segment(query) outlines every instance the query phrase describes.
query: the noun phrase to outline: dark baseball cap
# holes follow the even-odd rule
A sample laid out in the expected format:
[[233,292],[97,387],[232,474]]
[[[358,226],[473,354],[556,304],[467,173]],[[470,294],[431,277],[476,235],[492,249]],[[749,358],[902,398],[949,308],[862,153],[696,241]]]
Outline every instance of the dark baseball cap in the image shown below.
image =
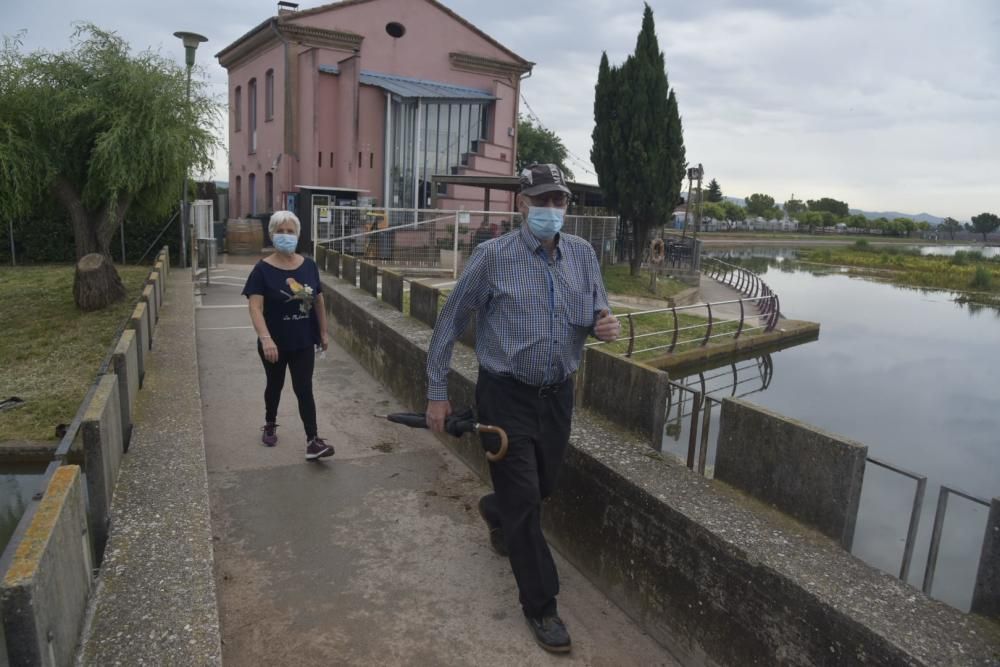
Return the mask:
[[565,177],[557,165],[549,163],[535,163],[522,170],[520,176],[520,192],[525,195],[532,196],[554,191],[560,191],[570,195],[570,189],[566,186]]

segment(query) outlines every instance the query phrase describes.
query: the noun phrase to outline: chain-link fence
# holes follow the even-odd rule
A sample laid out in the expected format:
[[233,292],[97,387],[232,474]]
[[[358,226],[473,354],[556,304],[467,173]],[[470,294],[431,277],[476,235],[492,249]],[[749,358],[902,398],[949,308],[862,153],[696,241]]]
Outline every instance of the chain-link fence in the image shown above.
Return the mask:
[[[479,244],[518,228],[522,224],[519,213],[496,211],[464,211],[425,209],[398,209],[351,207],[331,207],[326,209],[318,209],[314,219],[313,237],[317,246],[360,257],[381,265],[418,269],[435,269],[457,275],[475,248]],[[563,232],[583,237],[590,242],[601,262],[613,262],[615,257],[617,217],[566,215]]]

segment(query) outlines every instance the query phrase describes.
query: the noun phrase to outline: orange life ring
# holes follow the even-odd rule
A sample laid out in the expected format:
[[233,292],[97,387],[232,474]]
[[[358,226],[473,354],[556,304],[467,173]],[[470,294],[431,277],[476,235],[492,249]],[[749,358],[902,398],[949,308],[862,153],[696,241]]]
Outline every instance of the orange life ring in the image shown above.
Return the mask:
[[658,264],[663,261],[665,253],[665,246],[663,240],[659,238],[651,240],[650,249],[651,261]]

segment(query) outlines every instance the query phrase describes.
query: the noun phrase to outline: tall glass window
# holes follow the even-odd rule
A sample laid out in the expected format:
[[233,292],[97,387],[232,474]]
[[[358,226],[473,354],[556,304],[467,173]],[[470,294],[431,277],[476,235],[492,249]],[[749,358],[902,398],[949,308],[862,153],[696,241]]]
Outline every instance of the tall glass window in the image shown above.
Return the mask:
[[269,121],[273,119],[274,111],[274,69],[270,69],[266,72],[265,79],[265,120]]
[[248,177],[249,214],[254,216],[257,212],[256,181],[256,176],[254,173],[250,173]]
[[453,173],[453,168],[468,163],[467,155],[472,152],[472,143],[483,138],[486,130],[485,119],[489,104],[422,102],[394,99],[391,109],[392,146],[387,201],[388,206],[408,208],[413,206],[415,197],[419,208],[429,207],[431,202],[430,184],[432,175],[445,175]]
[[234,115],[234,131],[237,132],[241,131],[242,125],[242,87],[236,86],[234,94],[234,103],[233,107]]
[[247,94],[248,133],[249,143],[248,149],[250,153],[255,153],[257,148],[257,84],[256,79],[251,79],[248,84]]

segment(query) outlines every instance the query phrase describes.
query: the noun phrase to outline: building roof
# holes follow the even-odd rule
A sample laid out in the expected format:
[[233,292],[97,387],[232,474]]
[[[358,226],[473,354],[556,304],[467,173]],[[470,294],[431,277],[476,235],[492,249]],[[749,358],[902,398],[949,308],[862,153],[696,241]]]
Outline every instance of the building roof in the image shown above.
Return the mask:
[[[533,64],[515,53],[467,20],[436,0],[423,0],[447,14],[505,53],[520,64],[527,65]],[[311,9],[303,10],[287,15],[289,19],[317,14],[335,10],[343,7],[366,3],[375,0],[343,0],[323,5]]]
[[[518,176],[508,176],[492,175],[488,176],[470,175],[456,175],[436,174],[431,177],[434,183],[460,185],[516,192],[520,190],[520,180]],[[566,181],[566,185],[574,193],[583,193],[602,194],[602,189],[597,185]]]
[[[361,84],[376,86],[402,98],[484,101],[491,101],[497,99],[490,92],[468,87],[457,86],[445,83],[386,74],[362,70],[359,79]],[[321,65],[321,71],[329,68]]]

